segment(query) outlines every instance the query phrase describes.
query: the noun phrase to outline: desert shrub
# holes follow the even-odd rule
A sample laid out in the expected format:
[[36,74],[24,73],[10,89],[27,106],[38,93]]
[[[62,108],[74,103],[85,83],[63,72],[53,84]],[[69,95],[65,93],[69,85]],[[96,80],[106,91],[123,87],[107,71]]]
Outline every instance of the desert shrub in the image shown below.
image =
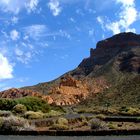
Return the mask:
[[85,121],[86,119],[87,118],[83,115],[80,115],[80,119],[79,117],[80,121]]
[[11,110],[16,104],[15,100],[11,99],[1,98],[0,101],[0,109],[3,110]]
[[107,114],[118,115],[118,113],[119,113],[117,109],[109,107],[107,111]]
[[36,111],[34,112],[38,111],[41,111],[45,113],[50,111],[50,107],[47,102],[42,99],[37,97],[33,97],[27,96],[28,97],[24,97],[22,98],[16,99],[16,103],[18,104],[22,104],[22,105],[26,106],[27,110]]
[[50,109],[51,107],[51,111],[52,110],[63,113],[67,113],[66,112],[62,106],[51,105]]
[[122,107],[121,109],[120,107],[120,112],[118,112],[122,115],[130,115],[132,116],[135,115],[133,116],[140,115],[140,109],[138,108],[126,107]]
[[44,114],[46,115],[43,117],[47,118],[51,117],[58,116],[62,115],[63,113],[58,111],[52,110],[49,112]]
[[96,114],[96,118],[101,119],[101,120],[105,119],[106,116],[102,114],[98,114],[97,116]]
[[60,119],[59,117],[49,129],[56,130],[68,130],[69,129],[68,124],[68,120],[66,118],[62,118],[62,116]]
[[21,104],[18,104],[14,106],[12,110],[13,110],[13,113],[17,113],[22,114],[26,112],[27,110],[26,106]]
[[30,119],[43,119],[44,118],[44,114],[41,112],[27,111],[24,115],[25,118]]
[[138,108],[134,108],[130,107],[128,111],[128,114],[131,115],[140,115],[140,110]]
[[117,129],[117,126],[111,122],[107,125],[109,129]]
[[1,119],[1,123],[0,127],[1,125],[0,130],[3,131],[14,131],[29,130],[33,130],[33,127],[29,125],[28,121],[22,118],[20,118],[15,116],[11,116],[9,117],[4,117]]
[[127,112],[129,110],[126,106],[122,106],[119,110],[119,111],[123,112],[121,111]]
[[8,117],[12,115],[11,111],[6,111],[0,110],[0,117]]
[[56,124],[63,125],[68,125],[68,120],[65,118],[60,117],[60,119],[59,117],[56,121]]
[[3,124],[3,120],[1,116],[0,118],[0,131],[1,129]]
[[66,125],[54,124],[48,129],[53,130],[68,130],[70,128]]
[[100,119],[99,119],[93,118],[95,119],[90,120],[90,125],[91,129],[97,129],[97,130],[102,128],[102,123]]
[[86,120],[82,120],[79,125],[82,126],[88,126],[88,121]]

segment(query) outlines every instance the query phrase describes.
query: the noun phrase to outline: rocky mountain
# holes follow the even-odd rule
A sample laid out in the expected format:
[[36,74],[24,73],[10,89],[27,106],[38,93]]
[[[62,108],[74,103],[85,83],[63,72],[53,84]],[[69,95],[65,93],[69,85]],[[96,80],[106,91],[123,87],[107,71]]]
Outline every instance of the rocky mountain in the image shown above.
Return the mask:
[[77,69],[72,72],[72,75],[82,75],[86,76],[90,74],[91,73],[95,73],[109,62],[114,59],[117,58],[116,62],[118,62],[118,67],[120,71],[133,72],[140,73],[140,56],[139,58],[140,52],[139,53],[140,43],[140,36],[130,32],[131,33],[121,33],[114,36],[110,38],[98,42],[96,48],[94,49],[91,48],[90,53],[90,57],[83,60],[80,64]]
[[68,105],[81,103],[88,104],[103,105],[106,101],[116,105],[120,104],[121,100],[123,103],[121,104],[138,104],[140,100],[140,41],[140,35],[129,32],[130,33],[121,33],[114,36],[98,42],[95,49],[90,48],[90,56],[82,61],[77,68],[63,75],[54,81],[43,83],[38,84],[34,86],[25,87],[21,89],[28,90],[26,89],[33,91],[41,93],[46,95],[45,98],[47,98],[49,102],[58,105]]

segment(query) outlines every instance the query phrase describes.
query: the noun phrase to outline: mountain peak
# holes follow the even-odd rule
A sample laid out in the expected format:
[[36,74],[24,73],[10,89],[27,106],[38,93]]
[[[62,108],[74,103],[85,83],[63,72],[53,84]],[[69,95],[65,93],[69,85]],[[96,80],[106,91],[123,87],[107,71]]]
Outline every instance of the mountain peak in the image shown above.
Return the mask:
[[[80,68],[80,72],[86,76],[87,75],[91,72],[96,71],[108,62],[117,56],[119,53],[127,51],[128,52],[132,50],[133,48],[140,47],[140,35],[134,34],[136,33],[129,32],[127,33],[121,33],[113,36],[104,40],[98,42],[95,49],[91,48],[90,51],[90,57],[83,60],[78,67],[78,71]],[[138,66],[139,68],[139,64],[137,64]],[[135,55],[132,56],[135,57]]]
[[105,47],[103,46],[110,47],[124,47],[140,45],[140,35],[134,34],[136,33],[128,32],[127,33],[125,32],[121,33],[120,33],[113,36],[104,40],[100,41],[97,43],[97,47],[95,48],[101,47]]

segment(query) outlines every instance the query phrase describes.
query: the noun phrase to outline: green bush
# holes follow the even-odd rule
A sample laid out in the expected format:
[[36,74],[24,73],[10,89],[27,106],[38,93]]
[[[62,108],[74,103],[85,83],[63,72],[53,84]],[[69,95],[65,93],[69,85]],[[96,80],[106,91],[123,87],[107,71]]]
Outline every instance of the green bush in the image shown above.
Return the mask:
[[50,111],[50,107],[47,102],[42,99],[37,97],[33,97],[27,96],[28,97],[24,97],[16,99],[9,99],[1,98],[0,101],[0,109],[3,110],[12,110],[14,106],[18,105],[16,104],[21,104],[25,106],[27,109],[27,110],[36,111],[41,111],[45,113],[49,112]]
[[13,110],[13,114],[14,113],[22,114],[26,112],[27,110],[26,106],[21,104],[16,104],[18,105],[14,106],[12,110]]
[[0,101],[0,109],[3,110],[11,110],[16,104],[15,100],[11,99],[1,98]]
[[47,102],[40,98],[27,96],[28,97],[24,97],[22,98],[16,99],[16,103],[19,104],[25,105],[27,109],[27,110],[36,111],[34,112],[41,111],[45,113],[50,111],[50,107]]
[[27,111],[24,115],[25,118],[30,119],[43,119],[44,118],[44,114],[41,112]]

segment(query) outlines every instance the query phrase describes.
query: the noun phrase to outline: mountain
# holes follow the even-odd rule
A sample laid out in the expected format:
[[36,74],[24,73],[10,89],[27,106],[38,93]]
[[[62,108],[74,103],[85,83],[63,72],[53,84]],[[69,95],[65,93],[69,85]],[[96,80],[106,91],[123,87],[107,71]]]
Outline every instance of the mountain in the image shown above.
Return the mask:
[[140,35],[129,32],[130,33],[121,33],[114,36],[98,42],[95,49],[91,48],[90,51],[90,56],[82,61],[77,68],[63,75],[57,79],[50,82],[42,83],[33,86],[27,87],[21,89],[35,91],[47,95],[49,98],[49,102],[58,105],[64,105],[79,104],[79,103],[87,105],[103,105],[107,102],[113,105],[122,105],[120,104],[132,105],[132,104],[136,105],[140,104],[140,45]]

